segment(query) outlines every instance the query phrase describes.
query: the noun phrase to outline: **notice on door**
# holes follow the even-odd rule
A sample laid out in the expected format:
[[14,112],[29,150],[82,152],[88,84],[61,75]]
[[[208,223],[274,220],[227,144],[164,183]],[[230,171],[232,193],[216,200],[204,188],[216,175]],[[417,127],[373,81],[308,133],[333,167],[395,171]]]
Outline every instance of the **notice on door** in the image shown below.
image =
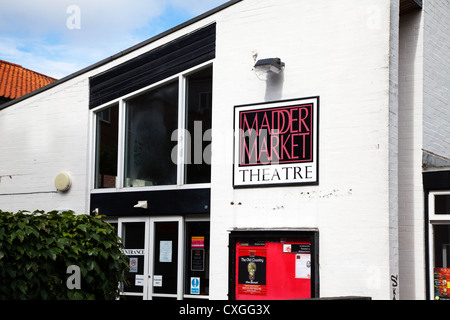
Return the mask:
[[138,258],[136,257],[132,257],[131,259],[130,257],[129,268],[129,272],[134,272],[134,273],[138,272]]
[[144,275],[138,275],[138,273],[135,277],[135,286],[144,286]]
[[191,284],[190,290],[190,294],[200,294],[200,278],[198,277],[191,277],[190,285]]
[[172,241],[160,241],[160,247],[159,262],[172,262]]
[[162,287],[162,283],[163,279],[162,275],[154,275],[153,278],[153,286],[156,287]]

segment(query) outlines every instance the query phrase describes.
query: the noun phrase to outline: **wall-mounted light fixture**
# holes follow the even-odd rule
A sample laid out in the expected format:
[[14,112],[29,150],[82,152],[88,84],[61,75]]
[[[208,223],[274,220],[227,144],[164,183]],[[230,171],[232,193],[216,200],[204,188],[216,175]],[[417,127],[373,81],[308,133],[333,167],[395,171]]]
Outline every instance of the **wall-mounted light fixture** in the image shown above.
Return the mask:
[[135,206],[134,204],[134,208],[137,208],[148,209],[148,204],[146,200],[142,201],[138,201],[138,202]]
[[285,65],[284,61],[283,63],[280,58],[269,58],[265,59],[261,59],[257,60],[254,66],[253,70],[258,73],[262,73],[273,72],[278,74],[279,73],[283,70],[285,66]]

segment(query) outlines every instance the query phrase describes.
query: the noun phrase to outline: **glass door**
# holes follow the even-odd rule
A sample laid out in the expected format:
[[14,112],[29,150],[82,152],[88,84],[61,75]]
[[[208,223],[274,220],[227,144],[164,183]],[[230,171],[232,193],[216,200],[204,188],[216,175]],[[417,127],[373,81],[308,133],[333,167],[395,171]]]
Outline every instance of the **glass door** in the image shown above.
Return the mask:
[[121,284],[121,300],[139,300],[146,299],[146,290],[148,279],[148,218],[121,218],[118,222],[118,233],[122,239],[124,247],[123,251],[127,256],[129,260],[129,268],[126,274],[127,282]]
[[184,230],[182,217],[173,216],[169,217],[150,217],[150,259],[149,268],[150,282],[148,286],[148,299],[176,299],[181,300],[183,296],[183,245],[181,245],[184,235]]

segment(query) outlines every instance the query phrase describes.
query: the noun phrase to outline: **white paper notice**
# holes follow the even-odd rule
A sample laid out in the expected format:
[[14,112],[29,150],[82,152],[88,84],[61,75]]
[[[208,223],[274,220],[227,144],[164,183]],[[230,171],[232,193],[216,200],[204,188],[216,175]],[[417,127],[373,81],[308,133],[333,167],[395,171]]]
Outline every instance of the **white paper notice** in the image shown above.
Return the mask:
[[309,279],[311,278],[310,271],[311,259],[311,255],[309,254],[296,254],[295,261],[295,278],[302,279]]
[[135,286],[144,286],[144,275],[138,275],[138,273],[135,277]]
[[172,241],[160,241],[160,247],[159,262],[172,262]]
[[156,287],[162,287],[162,275],[154,275],[153,278],[153,286]]

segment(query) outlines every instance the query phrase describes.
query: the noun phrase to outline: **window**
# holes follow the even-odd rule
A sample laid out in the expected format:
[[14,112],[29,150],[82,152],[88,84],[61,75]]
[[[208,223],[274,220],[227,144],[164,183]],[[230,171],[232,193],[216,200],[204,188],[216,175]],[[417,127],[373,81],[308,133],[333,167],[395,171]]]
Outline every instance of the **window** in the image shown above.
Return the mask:
[[95,186],[97,188],[114,188],[116,184],[117,171],[118,141],[118,112],[119,108],[117,104],[113,106],[103,110],[97,114],[96,123],[97,132],[96,137],[97,137],[96,144],[97,147],[96,152],[96,163]]
[[434,198],[435,204],[435,214],[450,214],[450,196],[449,194],[445,195],[435,195],[435,200]]
[[177,180],[177,168],[171,157],[172,150],[176,145],[176,141],[171,141],[172,134],[178,127],[178,80],[158,88],[127,101],[127,113],[125,163],[125,187],[135,187],[159,185],[169,185],[176,184]]
[[124,97],[111,107],[104,107],[96,114],[95,189],[108,188],[118,188],[172,186],[209,183],[211,178],[210,164],[211,160],[211,125],[212,103],[212,67],[208,66],[189,73],[179,75],[165,82],[146,88],[140,93],[134,93]]
[[186,143],[191,144],[185,149],[187,150],[185,162],[185,183],[203,183],[210,182],[210,168],[211,152],[210,148],[211,134],[212,91],[212,69],[208,68],[192,75],[187,78],[186,113],[186,128],[190,139],[186,139]]

